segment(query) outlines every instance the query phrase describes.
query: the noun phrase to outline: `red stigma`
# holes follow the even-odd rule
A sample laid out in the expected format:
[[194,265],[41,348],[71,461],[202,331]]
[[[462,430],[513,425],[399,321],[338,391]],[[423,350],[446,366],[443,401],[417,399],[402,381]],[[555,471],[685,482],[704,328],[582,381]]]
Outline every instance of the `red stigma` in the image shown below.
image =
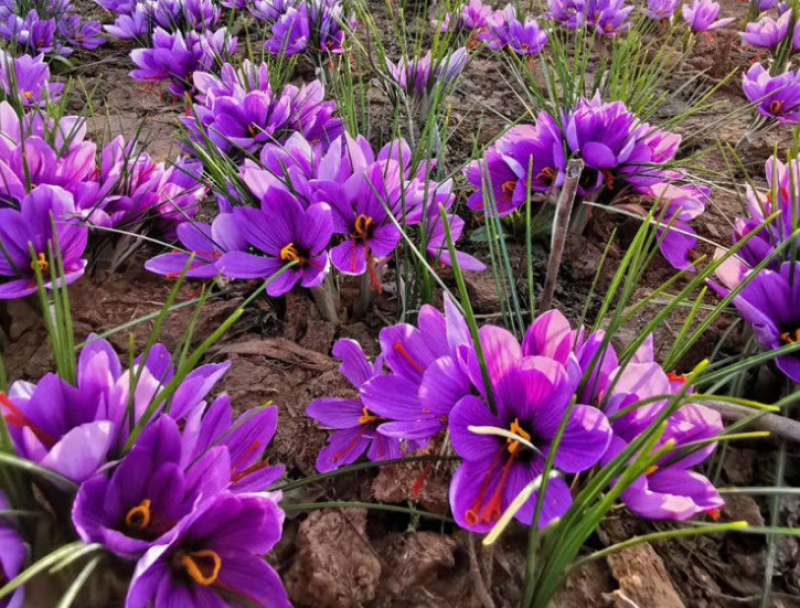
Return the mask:
[[687,376],[684,374],[679,374],[674,371],[667,373],[668,380],[672,383],[676,383],[685,384],[687,381]]
[[57,442],[50,434],[43,430],[27,418],[23,412],[9,399],[6,393],[0,391],[0,404],[11,412],[3,415],[5,421],[11,426],[22,429],[26,427],[30,429],[41,443],[49,449],[53,447]]
[[404,345],[398,341],[394,345],[394,350],[410,364],[414,369],[420,373],[424,373],[425,371],[423,367],[411,357]]

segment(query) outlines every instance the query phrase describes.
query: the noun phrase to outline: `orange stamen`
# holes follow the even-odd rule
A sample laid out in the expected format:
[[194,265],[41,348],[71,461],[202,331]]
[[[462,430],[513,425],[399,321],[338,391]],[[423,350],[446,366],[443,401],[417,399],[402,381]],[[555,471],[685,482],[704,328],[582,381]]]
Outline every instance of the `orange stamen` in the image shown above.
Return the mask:
[[125,523],[127,527],[137,530],[142,531],[147,529],[151,523],[152,519],[152,514],[151,510],[152,502],[148,499],[144,499],[139,505],[129,510],[125,518]]

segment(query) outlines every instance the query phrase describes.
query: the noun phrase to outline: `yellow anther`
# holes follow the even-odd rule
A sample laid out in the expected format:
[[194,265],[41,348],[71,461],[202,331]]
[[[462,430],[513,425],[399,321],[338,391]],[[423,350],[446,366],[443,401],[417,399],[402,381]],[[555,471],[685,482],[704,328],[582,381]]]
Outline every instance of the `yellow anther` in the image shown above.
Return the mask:
[[293,242],[289,244],[282,248],[280,254],[280,260],[288,262],[301,261],[301,258]]
[[220,556],[212,550],[199,550],[201,551],[190,552],[182,556],[181,562],[186,571],[194,581],[203,586],[211,586],[217,581],[222,565],[222,560]]
[[359,419],[359,424],[368,424],[379,420],[380,417],[370,413],[367,407],[364,407],[362,412],[363,414]]
[[38,267],[42,273],[47,273],[49,270],[49,264],[44,253],[39,253],[37,259],[31,262],[30,266],[33,271]]
[[[521,427],[518,419],[515,419],[510,426],[510,432],[528,441],[531,439],[531,435]],[[520,442],[511,438],[507,438],[508,450],[512,455],[516,455],[518,453],[521,446]]]
[[131,509],[127,514],[125,519],[126,527],[142,531],[147,529],[150,525],[152,516],[151,509],[151,500],[145,498],[139,505]]
[[355,222],[354,229],[356,236],[365,240],[369,237],[369,229],[373,223],[373,219],[363,214],[357,216]]

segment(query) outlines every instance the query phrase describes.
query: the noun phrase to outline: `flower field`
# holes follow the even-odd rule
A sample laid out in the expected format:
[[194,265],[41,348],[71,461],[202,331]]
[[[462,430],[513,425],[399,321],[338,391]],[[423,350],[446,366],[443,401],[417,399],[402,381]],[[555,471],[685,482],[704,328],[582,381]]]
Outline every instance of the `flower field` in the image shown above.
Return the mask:
[[290,608],[789,608],[800,605],[800,6],[796,0],[538,0],[520,4],[453,0],[2,0],[0,18],[0,608]]

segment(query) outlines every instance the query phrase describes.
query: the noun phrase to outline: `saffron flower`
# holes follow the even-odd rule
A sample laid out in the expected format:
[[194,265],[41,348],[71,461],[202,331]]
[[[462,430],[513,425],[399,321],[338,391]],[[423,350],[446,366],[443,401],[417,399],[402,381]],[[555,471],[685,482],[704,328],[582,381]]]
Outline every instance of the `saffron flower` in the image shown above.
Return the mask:
[[407,324],[399,324],[383,329],[380,335],[382,358],[389,370],[390,374],[376,374],[361,387],[361,398],[370,411],[382,418],[377,431],[385,436],[410,441],[423,446],[446,429],[449,413],[460,399],[470,393],[471,385],[466,366],[467,352],[472,343],[465,320],[449,298],[445,298],[445,314],[430,306],[423,306],[418,316],[417,327]]
[[597,97],[591,100],[581,99],[574,110],[568,114],[564,122],[564,134],[569,148],[584,159],[586,166],[579,191],[584,194],[595,191],[604,186],[611,190],[614,185],[614,175],[612,171],[629,160],[635,147],[635,139],[631,136],[639,125],[636,116],[630,113],[623,102],[603,103]]
[[[498,412],[493,413],[481,398],[469,394],[456,405],[450,415],[450,430],[453,448],[465,461],[455,474],[450,487],[451,508],[458,525],[475,532],[488,533],[523,489],[541,475],[553,441],[565,416],[569,416],[562,440],[554,456],[556,469],[564,473],[579,473],[597,464],[605,453],[611,439],[611,427],[605,416],[596,408],[578,403],[568,410],[577,390],[580,379],[569,374],[564,366],[550,358],[538,356],[523,357],[520,345],[510,333],[500,328],[484,327],[479,332]],[[540,526],[544,527],[565,513],[572,504],[571,493],[562,477],[550,479],[544,498]],[[527,526],[532,524],[538,492],[534,493],[515,515],[516,519]],[[485,393],[477,354],[470,352],[469,376],[481,392]],[[475,433],[476,428],[491,428],[511,433],[511,436]]]
[[351,28],[355,28],[355,20],[344,15],[344,8],[340,0],[303,0],[295,6],[288,5],[283,13],[272,26],[272,38],[265,43],[264,48],[270,53],[275,55],[294,56],[308,51],[324,55],[338,55],[344,53],[345,31],[342,24]]
[[[21,572],[27,556],[27,550],[23,541],[14,527],[6,520],[0,518],[0,585],[14,579]],[[24,586],[21,586],[8,596],[0,601],[0,608],[22,608],[24,601]],[[4,494],[0,491],[0,512],[7,511],[11,508]]]
[[50,82],[50,70],[44,59],[44,55],[40,54],[35,57],[24,55],[15,58],[4,51],[0,51],[0,85],[6,97],[14,100],[15,104],[25,108],[36,107],[43,107],[48,100],[57,103],[64,88],[63,84]]
[[694,33],[703,32],[710,32],[724,27],[736,20],[733,17],[729,18],[718,19],[720,11],[720,4],[712,0],[693,0],[692,4],[685,4],[682,8],[682,15],[684,20]]
[[145,430],[132,449],[110,475],[103,472],[84,482],[80,487],[74,503],[72,519],[79,536],[87,543],[97,542],[102,544],[111,552],[124,559],[135,561],[175,527],[178,522],[191,512],[201,497],[213,495],[229,485],[230,465],[227,449],[223,447],[211,447],[186,469],[181,464],[181,437],[176,424],[169,416],[161,416]]
[[9,281],[0,284],[0,299],[13,299],[25,297],[37,291],[36,269],[41,270],[46,287],[51,288],[49,255],[54,256],[60,251],[65,273],[63,279],[65,283],[70,284],[82,276],[87,263],[82,257],[87,246],[88,230],[74,219],[75,208],[72,195],[59,187],[43,185],[35,189],[22,200],[21,210],[9,209],[0,209],[0,276],[10,277]]
[[435,89],[444,90],[454,82],[466,66],[469,60],[468,51],[462,47],[434,61],[430,51],[422,57],[411,59],[401,58],[396,64],[387,60],[388,75],[406,94],[412,97],[423,113],[431,101],[432,94]]
[[305,208],[292,194],[273,188],[263,198],[260,210],[240,207],[234,209],[234,220],[239,233],[250,246],[263,253],[264,257],[241,251],[227,252],[218,262],[220,268],[227,277],[238,279],[269,279],[290,264],[294,264],[268,286],[267,293],[274,297],[286,294],[299,282],[304,288],[318,287],[328,275],[330,263],[327,249],[332,235],[333,224],[330,206],[324,203],[317,203]]
[[589,10],[589,0],[548,0],[548,7],[547,18],[564,26],[570,29],[579,29],[586,22]]
[[741,35],[744,42],[753,46],[763,48],[774,49],[787,37],[792,17],[792,11],[786,11],[776,19],[768,15],[761,17],[757,22],[751,22],[746,25],[745,30]]
[[487,151],[485,159],[474,161],[465,169],[465,175],[472,186],[478,190],[468,198],[468,206],[475,211],[484,211],[488,205],[490,209],[494,208],[501,217],[512,213],[527,201],[529,188],[534,192],[547,192],[563,184],[563,171],[566,165],[563,136],[555,120],[543,110],[539,115],[535,126],[519,125],[511,128]]
[[228,37],[225,27],[214,32],[206,31],[201,34],[191,31],[185,34],[178,32],[170,33],[159,27],[154,32],[152,41],[153,47],[131,50],[131,58],[138,68],[130,73],[133,78],[150,83],[154,83],[169,80],[170,84],[168,89],[173,95],[181,96],[191,88],[191,76],[196,71],[208,71],[212,66],[235,53],[237,39]]
[[602,36],[613,37],[628,29],[628,20],[630,15],[633,11],[635,7],[626,5],[626,0],[593,0],[589,6],[589,12],[587,18],[588,23]]
[[239,233],[232,213],[220,213],[213,221],[211,225],[194,222],[183,222],[177,228],[177,238],[187,251],[174,251],[160,255],[146,262],[145,268],[151,272],[171,278],[183,275],[189,278],[212,279],[221,274],[216,262],[226,253],[233,251],[246,251],[247,243]]
[[777,76],[773,76],[760,64],[756,63],[743,75],[743,88],[746,96],[750,102],[756,104],[759,113],[763,116],[776,119],[783,124],[797,124],[800,111],[800,72],[786,72]]
[[536,20],[530,16],[525,17],[524,24],[517,19],[516,10],[510,3],[491,20],[488,44],[493,50],[508,48],[518,55],[534,55],[540,53],[548,42],[548,33],[541,28]]
[[[369,409],[361,398],[351,399],[328,398],[312,402],[307,409],[307,415],[325,427],[336,430],[329,437],[328,445],[320,451],[316,465],[319,472],[329,472],[354,463],[366,452],[368,458],[374,462],[402,458],[400,440],[377,433],[377,427],[385,420]],[[378,357],[373,364],[367,359],[358,343],[352,340],[344,339],[338,341],[333,348],[333,355],[341,360],[341,373],[358,391],[374,377],[382,377],[383,357]]]
[[[738,264],[743,267],[742,272],[755,267],[767,259],[782,244],[791,237],[796,228],[800,198],[798,190],[800,174],[800,161],[793,159],[785,163],[772,155],[765,164],[765,175],[768,186],[767,192],[756,191],[748,184],[747,191],[747,208],[750,216],[743,218],[737,218],[734,223],[733,242],[738,243],[759,227],[760,231],[746,242],[738,251],[738,257],[741,261],[733,258],[724,263],[728,265]],[[782,260],[791,254],[791,248],[782,255],[776,256],[769,262],[767,267],[773,270],[778,270]],[[781,216],[767,226],[762,227],[767,218],[777,211],[781,212]]]
[[[800,263],[795,262],[785,262],[776,270],[762,269],[733,300],[734,305],[745,320],[753,329],[757,341],[763,349],[770,350],[797,343],[800,339]],[[775,363],[779,370],[795,383],[800,382],[800,350],[776,358]],[[714,287],[719,292],[727,296],[728,290],[719,286]],[[748,277],[753,271],[749,271],[743,276]]]
[[492,6],[483,4],[481,0],[470,0],[470,2],[462,7],[460,13],[455,14],[447,13],[444,18],[440,29],[442,33],[449,31],[457,32],[463,30],[473,32],[480,32],[486,29],[489,24],[489,19],[492,14]]
[[280,539],[284,515],[275,502],[279,497],[261,494],[239,495],[227,492],[219,492],[196,507],[194,511],[180,521],[170,536],[149,549],[137,564],[126,600],[126,608],[146,608],[150,606],[188,605],[203,605],[233,608],[244,603],[265,608],[290,608],[286,592],[277,573],[263,558]]
[[263,22],[271,24],[275,22],[291,7],[295,5],[295,0],[255,0],[248,8],[253,17]]
[[651,19],[658,20],[671,19],[675,12],[679,3],[679,0],[648,0],[647,5],[647,16]]

